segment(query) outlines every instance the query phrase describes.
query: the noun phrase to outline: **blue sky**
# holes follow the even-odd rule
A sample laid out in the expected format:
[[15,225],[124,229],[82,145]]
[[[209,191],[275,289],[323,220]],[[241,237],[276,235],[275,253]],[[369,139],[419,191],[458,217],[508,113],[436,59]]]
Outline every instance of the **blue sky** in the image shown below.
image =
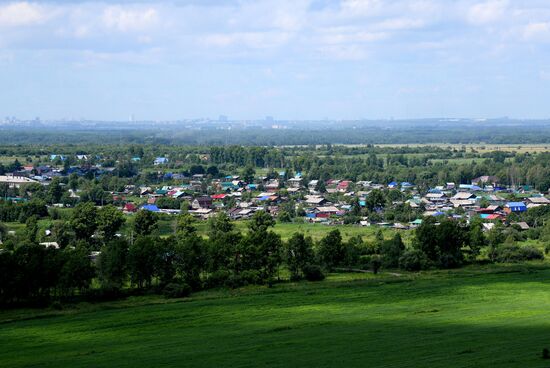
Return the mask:
[[206,117],[217,118],[221,113],[236,119],[255,119],[270,115],[283,119],[319,119],[454,117],[501,117],[549,118],[550,111],[550,1],[546,0],[409,0],[229,0],[143,1],[54,1],[24,2],[0,1],[0,117],[82,118],[127,120],[132,113],[136,119],[176,119]]

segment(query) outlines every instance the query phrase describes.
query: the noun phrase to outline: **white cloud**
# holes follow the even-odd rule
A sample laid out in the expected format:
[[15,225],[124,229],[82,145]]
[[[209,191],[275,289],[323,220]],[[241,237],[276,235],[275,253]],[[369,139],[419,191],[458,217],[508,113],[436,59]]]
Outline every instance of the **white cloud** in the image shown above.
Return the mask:
[[264,49],[268,48],[279,47],[287,43],[291,36],[289,33],[281,32],[238,32],[236,33],[230,33],[224,34],[222,33],[206,35],[200,39],[200,43],[206,46],[222,47],[239,46],[243,46],[255,49]]
[[107,28],[116,30],[122,32],[131,32],[147,30],[155,26],[159,23],[159,15],[157,10],[153,8],[133,9],[128,9],[122,6],[110,6],[103,10],[102,21]]
[[389,34],[382,32],[361,30],[355,27],[332,27],[334,28],[329,28],[320,32],[320,36],[318,40],[320,43],[329,45],[340,44],[361,43],[378,41],[387,38]]
[[532,41],[546,41],[550,40],[550,22],[537,22],[535,23],[528,23],[523,30],[523,36],[525,40]]
[[37,25],[46,21],[52,14],[48,14],[45,8],[37,4],[25,2],[16,2],[1,6],[0,7],[0,27],[19,27]]
[[508,0],[491,0],[480,3],[474,5],[469,8],[467,14],[467,19],[470,23],[474,24],[479,25],[489,24],[499,20],[504,16],[508,7]]
[[384,4],[379,0],[342,0],[341,7],[342,11],[345,15],[352,16],[357,16],[361,17],[368,16],[373,16],[379,14],[384,8]]
[[388,19],[381,22],[376,25],[376,28],[380,28],[386,30],[406,30],[422,28],[426,23],[425,21],[420,19],[398,18],[391,18],[393,19]]

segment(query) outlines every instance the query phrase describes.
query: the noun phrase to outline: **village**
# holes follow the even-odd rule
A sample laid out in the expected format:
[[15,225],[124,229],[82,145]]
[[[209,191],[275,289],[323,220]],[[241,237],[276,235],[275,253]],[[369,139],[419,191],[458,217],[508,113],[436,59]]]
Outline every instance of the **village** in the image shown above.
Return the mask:
[[[528,186],[502,186],[498,177],[489,175],[477,177],[467,183],[444,183],[421,191],[414,183],[393,181],[386,183],[344,180],[336,178],[327,180],[307,179],[299,171],[289,178],[285,171],[278,171],[276,177],[255,175],[244,178],[238,175],[215,177],[204,173],[189,175],[171,172],[161,168],[169,162],[166,157],[156,157],[152,163],[160,182],[146,185],[131,184],[132,179],[119,191],[110,191],[104,194],[99,205],[112,203],[127,215],[131,215],[142,209],[151,212],[174,215],[186,212],[201,220],[205,220],[222,211],[233,220],[248,220],[258,211],[262,210],[283,222],[304,222],[330,225],[353,224],[360,226],[375,226],[404,230],[417,227],[425,217],[439,216],[470,221],[476,218],[482,220],[484,230],[488,231],[498,222],[508,225],[515,225],[520,230],[528,230],[530,225],[521,219],[521,214],[531,208],[549,205],[550,201],[545,194]],[[62,167],[66,156],[52,154],[50,158],[51,164],[21,166],[17,171],[0,176],[0,183],[11,190],[11,196],[6,189],[2,199],[17,202],[27,201],[30,197],[18,194],[15,189],[28,188],[38,184],[47,187],[55,177],[63,188],[69,186],[60,179],[79,178],[97,179],[115,173],[115,167],[105,167],[88,163],[88,155],[78,155],[73,158],[82,164]],[[70,207],[79,202],[82,189],[67,187],[64,203],[51,203],[55,207]],[[131,161],[139,162],[139,156]]]

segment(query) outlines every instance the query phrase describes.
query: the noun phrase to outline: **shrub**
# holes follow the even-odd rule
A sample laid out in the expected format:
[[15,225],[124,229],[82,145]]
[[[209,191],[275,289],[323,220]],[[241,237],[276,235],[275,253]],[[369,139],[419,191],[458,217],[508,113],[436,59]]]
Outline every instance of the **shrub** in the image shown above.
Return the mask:
[[185,297],[189,296],[191,292],[191,288],[188,284],[184,283],[169,283],[164,287],[163,291],[163,295],[167,298],[178,298]]
[[216,271],[211,273],[208,278],[206,283],[208,288],[212,288],[217,287],[226,286],[227,283],[231,275],[231,273],[227,270],[218,270]]
[[423,270],[428,268],[429,262],[427,257],[423,251],[415,249],[411,250],[405,251],[399,260],[399,266],[403,269],[409,271],[418,271]]
[[62,310],[63,308],[63,306],[60,301],[54,301],[50,306],[51,309],[56,310]]
[[371,258],[370,267],[375,275],[379,273],[378,272],[382,265],[382,261],[380,256],[374,256]]
[[320,281],[324,280],[325,276],[320,266],[316,265],[306,265],[303,269],[304,276],[306,280],[311,281]]
[[510,263],[544,259],[544,253],[538,249],[531,246],[526,246],[522,247],[512,244],[504,244],[495,249],[495,258],[496,262],[510,262]]
[[244,270],[246,271],[242,271],[240,275],[243,282],[243,285],[248,285],[261,284],[262,282],[262,277],[260,276],[260,272],[257,270]]

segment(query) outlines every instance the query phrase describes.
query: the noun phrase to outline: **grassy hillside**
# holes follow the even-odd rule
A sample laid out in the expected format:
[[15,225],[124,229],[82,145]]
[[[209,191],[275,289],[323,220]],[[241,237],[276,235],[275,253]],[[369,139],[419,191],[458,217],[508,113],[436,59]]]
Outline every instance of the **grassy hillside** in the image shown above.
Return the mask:
[[197,294],[186,300],[165,300],[155,297],[140,297],[124,301],[94,305],[80,305],[74,309],[59,311],[0,311],[0,360],[2,367],[143,367],[176,366],[277,367],[300,366],[333,367],[549,367],[550,363],[541,359],[541,349],[550,346],[550,268],[539,266],[503,266],[487,268],[470,268],[449,272],[428,273],[421,276],[353,274],[333,275],[321,283],[280,284],[271,289],[254,287],[231,291],[213,291]]

